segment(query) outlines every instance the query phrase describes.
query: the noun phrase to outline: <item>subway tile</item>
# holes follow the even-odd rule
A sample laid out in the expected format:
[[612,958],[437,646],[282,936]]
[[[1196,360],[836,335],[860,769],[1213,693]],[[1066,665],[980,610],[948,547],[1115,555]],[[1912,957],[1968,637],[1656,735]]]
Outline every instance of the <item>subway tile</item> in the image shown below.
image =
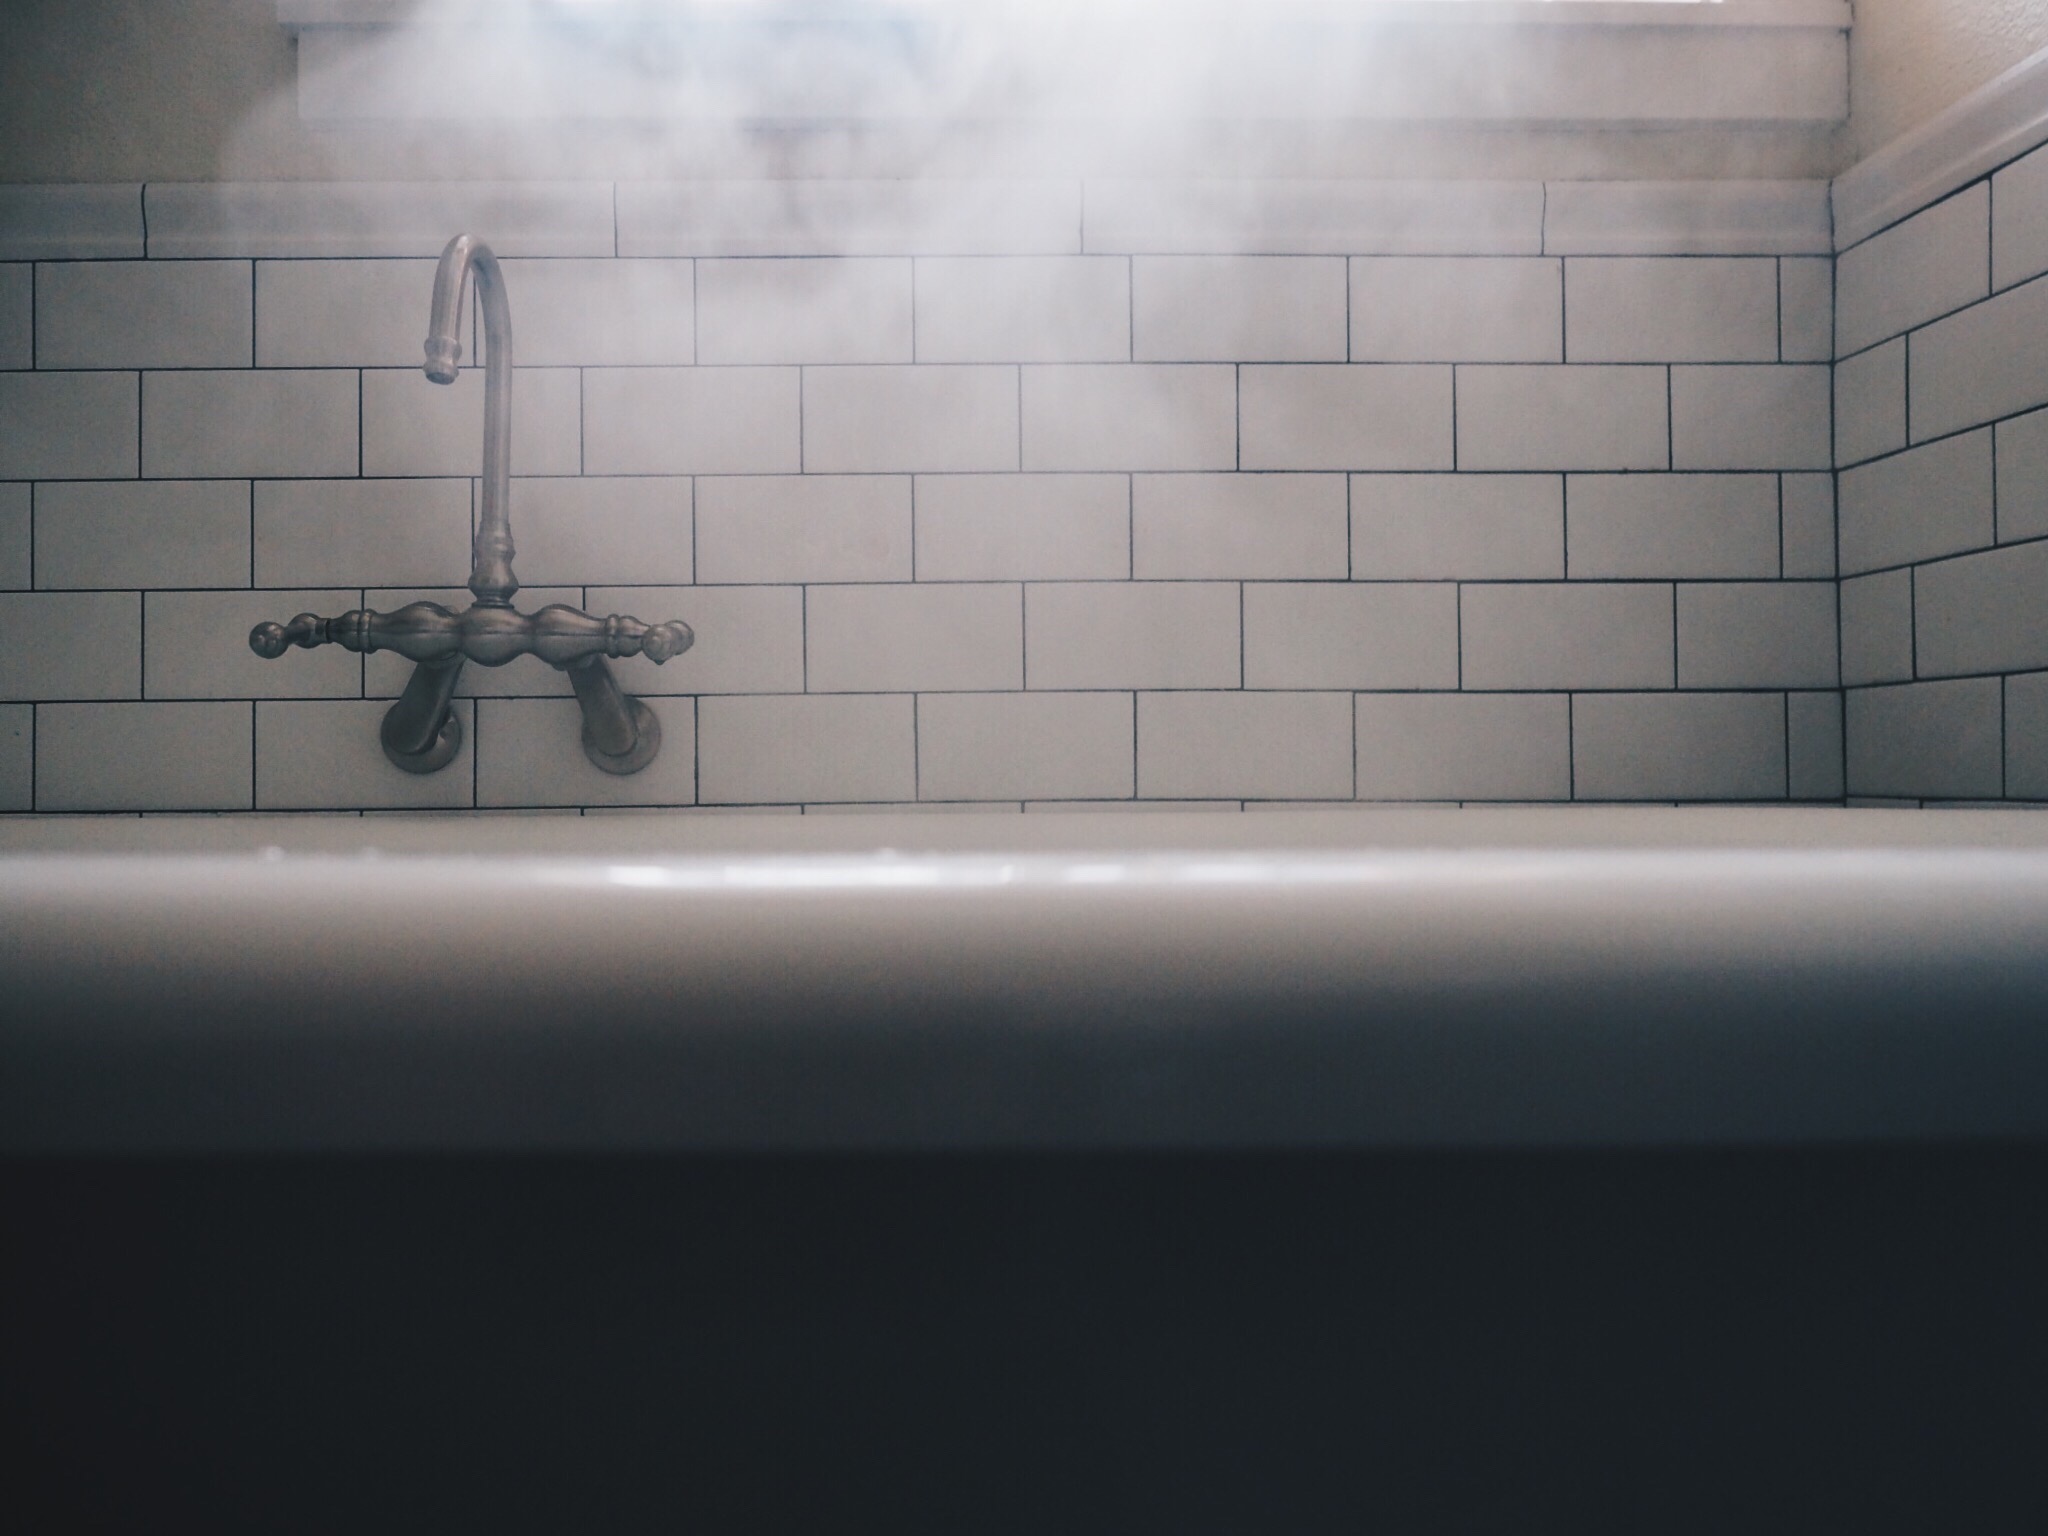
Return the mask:
[[33,760],[34,738],[34,706],[23,703],[0,705],[0,811],[18,812],[32,810],[34,781]]
[[[489,668],[479,663],[466,663],[456,685],[455,697],[567,698],[573,690],[565,674],[536,659],[521,656],[503,665]],[[431,587],[366,588],[360,606],[388,615],[418,602],[434,603],[457,615],[469,609],[475,600],[466,587],[451,584]],[[363,693],[368,698],[397,699],[411,679],[416,665],[397,652],[386,650],[367,655],[362,663]],[[581,588],[520,588],[517,606],[531,613],[556,602],[576,609],[583,606]]]
[[470,485],[463,480],[283,481],[258,483],[254,489],[255,582],[264,587],[319,586],[397,587],[454,584],[464,579],[470,565]]
[[1842,695],[1836,691],[1790,693],[1787,698],[1788,795],[1796,801],[1840,800],[1844,793]]
[[678,260],[545,259],[508,261],[502,267],[514,322],[515,354],[521,367],[671,365],[690,361],[696,354],[694,264]]
[[2032,542],[1923,566],[1914,571],[1917,675],[1926,678],[1993,672],[2024,671],[2048,667],[2048,563],[2048,542]]
[[1131,568],[1131,481],[1126,475],[1034,474],[1022,475],[918,476],[915,482],[915,565],[920,581],[1125,579]]
[[1534,690],[1668,688],[1674,685],[1673,587],[1666,583],[1533,584],[1466,586],[1461,595],[1463,686],[1477,690]]
[[1563,322],[1561,263],[1551,258],[1475,258],[1463,259],[1378,257],[1350,261],[1350,359],[1355,362],[1427,363],[1432,362],[1561,363]]
[[1454,414],[1452,369],[1443,365],[1303,365],[1246,366],[1241,373],[1241,467],[1248,470],[1448,470],[1454,466]]
[[1914,675],[1914,634],[1912,572],[1900,569],[1845,579],[1839,585],[1842,684],[1849,687],[1910,680]]
[[1834,370],[1835,449],[1837,465],[1846,467],[1907,446],[1906,339],[1899,338],[1841,361]]
[[687,805],[695,802],[696,753],[694,708],[690,699],[658,698],[642,701],[657,719],[661,739],[656,757],[631,775],[612,775],[592,764],[581,747],[581,709],[573,699],[493,699],[478,700],[475,720],[476,804],[482,807],[578,807],[588,805]]
[[141,257],[144,253],[141,185],[137,183],[0,185],[0,261],[99,260]]
[[1347,302],[1345,262],[1338,257],[1168,257],[1137,257],[1132,268],[1132,356],[1143,362],[1343,362],[1347,356]]
[[1825,255],[1833,246],[1827,181],[1730,181],[1553,181],[1547,184],[1544,251],[1567,255]]
[[1544,192],[1540,183],[1499,181],[1308,179],[1230,179],[1146,180],[1109,178],[1087,182],[1084,241],[1087,251],[1148,254],[1535,255],[1542,250]]
[[1998,424],[1995,430],[1995,481],[1997,534],[2001,543],[2048,535],[2048,411],[2040,411]]
[[1831,257],[1786,257],[1779,260],[1780,359],[1788,363],[1829,361],[1833,358],[1834,262]]
[[682,477],[571,478],[521,478],[511,481],[509,512],[517,546],[516,567],[522,578],[540,584],[581,585],[596,582],[687,585],[693,578],[692,482]]
[[32,583],[31,486],[24,482],[0,483],[0,591],[28,589]]
[[1836,503],[1835,476],[1825,473],[1780,475],[1782,575],[1790,580],[1836,576]]
[[614,254],[613,186],[606,182],[354,181],[150,183],[145,192],[150,257],[438,257],[453,233],[462,230],[488,231],[488,245],[496,256],[610,256]]
[[1048,583],[1025,588],[1026,685],[1045,690],[1108,689],[1232,688],[1240,684],[1239,588],[1233,583]]
[[1463,470],[1657,470],[1669,467],[1667,376],[1665,369],[1634,366],[1468,366],[1457,369],[1457,467]]
[[1030,365],[1022,370],[1022,465],[1028,471],[1219,470],[1237,468],[1237,371],[1225,365]]
[[1134,703],[1127,693],[934,694],[917,700],[918,791],[927,800],[1040,800],[1122,798],[1135,793]]
[[1149,798],[1349,799],[1354,791],[1352,698],[1346,693],[1187,692],[1139,694],[1137,701],[1137,779],[1139,795]]
[[1833,466],[1831,371],[1826,365],[1673,367],[1671,380],[1672,468],[1679,470],[1824,470]]
[[1459,682],[1458,589],[1447,583],[1289,583],[1279,584],[1247,583],[1243,603],[1245,687],[1256,689],[1455,689]]
[[9,638],[0,648],[0,700],[95,700],[136,699],[140,691],[141,614],[138,593],[29,593],[0,593],[0,634]]
[[697,262],[698,362],[705,364],[905,364],[912,360],[912,276],[910,260],[902,258],[785,258],[765,260],[720,260]]
[[1128,361],[1131,354],[1131,270],[1129,261],[1116,257],[1044,256],[1012,257],[920,258],[915,265],[916,360],[922,363],[1076,363]]
[[[323,368],[383,366],[421,368],[437,263],[428,260],[369,259],[359,260],[259,261],[255,263],[255,357],[259,367]],[[481,345],[473,332],[473,312],[465,312],[462,328],[465,366],[475,361]],[[520,357],[526,358],[523,313],[514,329]]]
[[1013,470],[1019,468],[1019,387],[1016,369],[1008,367],[953,365],[909,367],[819,367],[803,371],[803,469],[808,473],[962,472]]
[[805,687],[805,592],[794,586],[704,587],[591,587],[587,605],[593,613],[627,612],[652,623],[679,618],[691,626],[695,639],[690,649],[660,666],[644,658],[627,658],[611,663],[615,675],[624,690],[638,695],[799,693]]
[[1844,575],[1927,559],[1993,544],[1993,462],[1991,433],[1987,430],[1939,442],[1843,472],[1840,477],[1840,552]]
[[2037,150],[1999,171],[1991,180],[1992,226],[1992,287],[2000,290],[2048,272],[2048,153]]
[[813,692],[993,691],[1022,688],[1023,640],[1021,588],[1014,585],[941,584],[931,585],[888,585],[812,586],[806,598],[807,687]]
[[2032,800],[2048,800],[2048,674],[2038,673],[2004,679],[2005,795]]
[[248,366],[252,362],[251,265],[240,261],[136,262],[43,263],[36,274],[36,349],[38,366],[45,368],[232,368]]
[[1787,792],[1787,748],[1784,699],[1779,694],[1679,693],[1592,695],[1573,700],[1573,753],[1575,796],[1579,801],[1751,801],[1784,799]]
[[1850,690],[1844,699],[1848,790],[1852,796],[1991,799],[2002,796],[2001,685],[1996,677]]
[[792,368],[644,368],[587,370],[583,376],[584,472],[592,474],[793,474],[801,468],[800,372]]
[[902,476],[709,478],[696,483],[697,579],[707,583],[767,584],[799,582],[908,581],[912,575],[911,480]]
[[358,606],[358,593],[354,590],[298,591],[148,592],[143,599],[143,694],[151,700],[360,697],[364,673],[358,656],[335,644],[305,651],[295,647],[276,660],[265,660],[250,649],[247,636],[256,624],[267,621],[286,622],[303,611],[333,617]]
[[1981,183],[1840,254],[1836,267],[1836,355],[1842,358],[1985,297],[1989,290],[1990,201],[1988,184]]
[[1133,478],[1131,524],[1133,574],[1139,579],[1325,578],[1341,580],[1349,574],[1346,482],[1342,475],[1260,474],[1211,474],[1203,475],[1140,475]]
[[1677,684],[1680,689],[1831,688],[1840,686],[1836,583],[1771,581],[1740,583],[1683,583],[1677,586]]
[[137,469],[138,378],[134,373],[68,372],[0,374],[0,479],[104,479],[136,477]]
[[1575,363],[1695,362],[1776,362],[1779,353],[1777,264],[1771,259],[1689,257],[1615,258],[1576,257],[1564,262],[1566,360]]
[[1566,481],[1568,572],[1574,578],[1649,578],[1776,577],[1779,573],[1779,482],[1775,475],[1678,475],[1572,475]]
[[251,494],[247,481],[122,481],[50,483],[36,491],[36,584],[43,589],[245,587],[249,583]]
[[[382,751],[379,732],[390,702],[384,699],[258,702],[256,710],[256,808],[260,810],[323,809],[465,809],[474,804],[475,705],[460,699],[451,706],[463,727],[463,743],[457,757],[444,769],[423,775],[406,772],[391,764]],[[582,755],[572,741],[569,750]]]
[[1042,255],[1079,251],[1081,187],[1074,180],[959,180],[908,178],[894,180],[792,179],[620,182],[617,186],[618,255],[625,257],[675,256]]
[[358,472],[358,373],[341,370],[188,371],[146,373],[143,377],[142,472],[152,478],[352,476]]
[[1569,700],[1562,694],[1435,693],[1431,694],[1358,694],[1356,701],[1357,797],[1363,801],[1563,801],[1571,797]]
[[1360,579],[1560,579],[1564,574],[1563,478],[1556,475],[1356,475],[1351,477],[1352,575]]
[[50,704],[39,707],[36,724],[37,810],[49,812],[169,810],[247,810],[252,806],[252,706],[246,702]]
[[1154,814],[1239,813],[1243,808],[1241,802],[1236,799],[1152,801],[1125,799],[1077,801],[1028,802],[1023,806],[1024,813],[1079,814],[1095,814],[1104,813],[1149,815]]
[[[480,475],[483,465],[485,379],[480,369],[466,369],[451,386],[435,385],[418,369],[365,371],[362,375],[362,472],[369,477]],[[518,369],[512,391],[511,472],[522,476],[575,475],[581,470],[581,381],[576,369]]]
[[33,268],[27,263],[0,263],[0,370],[25,370],[34,367]]
[[841,802],[907,802],[916,800],[914,700],[906,695],[706,697],[698,701],[699,800],[709,804],[761,804]]
[[2048,403],[2048,280],[2037,280],[1935,323],[1911,338],[1910,421],[1914,441],[1924,441]]

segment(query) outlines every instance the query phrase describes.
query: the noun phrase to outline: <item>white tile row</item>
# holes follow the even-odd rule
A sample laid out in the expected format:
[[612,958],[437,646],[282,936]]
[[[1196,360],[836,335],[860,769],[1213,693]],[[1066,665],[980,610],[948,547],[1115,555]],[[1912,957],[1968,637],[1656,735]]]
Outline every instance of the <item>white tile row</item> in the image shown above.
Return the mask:
[[[701,638],[689,653],[661,667],[642,659],[619,663],[627,688],[655,696],[713,693],[1248,689],[1570,690],[1836,687],[1836,591],[1829,581],[1523,583],[1179,582],[813,586],[523,588],[528,605],[588,603],[592,611],[689,622]],[[339,697],[396,695],[410,671],[401,658],[323,648],[262,662],[242,642],[254,624],[310,612],[330,617],[362,605],[388,612],[418,600],[465,606],[460,588],[331,588],[0,594],[0,700]],[[542,663],[468,672],[464,695],[566,697],[566,683]],[[1989,576],[1964,562],[1949,576],[1958,606],[2023,581],[2045,545],[2001,551]],[[1949,644],[2007,645],[2006,659],[1948,670],[2015,670],[2031,663],[2033,641],[2007,637]],[[1843,610],[1856,645],[1866,647],[1867,587],[1851,582]]]
[[[1834,574],[1832,480],[1824,474],[1498,474],[1170,473],[514,478],[511,507],[521,574],[537,585],[743,585],[929,581],[1190,580],[1474,580],[1810,578]],[[419,432],[419,449],[397,463],[410,477],[308,480],[51,481],[30,486],[0,483],[0,590],[180,589],[214,587],[398,587],[446,581],[465,567],[473,488],[415,417],[398,414],[371,467],[387,469],[400,431]],[[2005,451],[2012,475],[2040,438],[2030,418]],[[2011,537],[2027,536],[2030,503],[2015,490],[2007,516]]]
[[[525,367],[996,362],[1811,362],[1828,360],[1829,262],[1810,258],[1701,257],[1353,258],[1284,256],[683,258],[679,259],[508,259],[503,266],[516,317],[516,354]],[[0,368],[74,369],[417,366],[433,265],[417,259],[47,262],[0,266]]]
[[1831,238],[1825,182],[1454,182],[1325,180],[730,180],[685,182],[187,183],[0,187],[0,259],[142,256],[146,209],[148,254],[155,257],[432,256],[458,228],[480,232],[504,255],[780,255],[1156,253],[1415,254],[1828,254]]
[[1627,800],[1824,798],[1839,793],[1840,727],[1836,696],[1822,693],[1528,695],[1275,692],[1226,694],[974,694],[943,696],[737,697],[650,701],[664,733],[661,755],[641,776],[602,776],[574,748],[578,715],[570,699],[460,701],[465,754],[433,776],[403,775],[384,761],[375,741],[382,700],[0,705],[0,809],[51,811],[389,809],[1071,801]]

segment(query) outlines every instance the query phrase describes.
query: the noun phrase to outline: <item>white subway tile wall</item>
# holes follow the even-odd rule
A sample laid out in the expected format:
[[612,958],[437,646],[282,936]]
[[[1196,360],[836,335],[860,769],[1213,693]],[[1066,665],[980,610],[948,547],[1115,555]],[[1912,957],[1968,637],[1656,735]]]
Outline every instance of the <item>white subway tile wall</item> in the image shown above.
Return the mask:
[[2048,636],[2041,596],[2048,569],[2048,411],[2048,277],[2048,150],[2037,150],[1840,255],[1836,425],[1841,498],[1841,625],[1847,793],[1852,800],[2033,801],[2048,787]]
[[[2048,526],[2047,173],[2026,161],[1843,255],[1827,255],[1824,187],[1312,181],[753,182],[0,189],[0,807],[16,811],[1133,805],[1994,797],[2048,789],[2048,637],[2017,613]],[[618,780],[587,764],[563,678],[527,659],[464,680],[464,753],[443,773],[415,778],[383,761],[375,728],[406,664],[329,648],[261,662],[244,638],[258,619],[463,597],[481,447],[481,377],[436,390],[417,371],[434,254],[466,226],[501,252],[517,335],[512,513],[524,607],[551,601],[692,624],[696,647],[666,664],[616,664],[662,721],[664,752],[646,773]]]

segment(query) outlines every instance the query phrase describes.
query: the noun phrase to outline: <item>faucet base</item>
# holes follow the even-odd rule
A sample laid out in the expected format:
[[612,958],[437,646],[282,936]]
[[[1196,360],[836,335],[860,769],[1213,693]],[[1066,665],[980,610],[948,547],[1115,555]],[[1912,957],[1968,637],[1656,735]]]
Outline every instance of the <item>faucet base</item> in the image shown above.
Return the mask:
[[409,752],[394,741],[393,716],[399,713],[401,705],[395,704],[386,713],[379,737],[387,760],[405,772],[422,775],[433,773],[446,766],[461,750],[464,734],[460,717],[451,709],[444,714],[434,739],[421,751]]
[[623,701],[635,732],[634,740],[625,752],[616,754],[605,751],[597,742],[587,721],[582,732],[582,744],[585,755],[596,767],[609,774],[624,776],[638,772],[655,758],[661,746],[661,729],[659,720],[650,708],[637,697],[624,694]]

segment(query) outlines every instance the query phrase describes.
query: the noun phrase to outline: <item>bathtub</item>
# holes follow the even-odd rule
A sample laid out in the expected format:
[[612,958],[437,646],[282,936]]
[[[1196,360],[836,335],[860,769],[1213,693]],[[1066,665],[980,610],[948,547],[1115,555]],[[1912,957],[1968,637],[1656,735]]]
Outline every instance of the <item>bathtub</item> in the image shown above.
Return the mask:
[[1568,808],[998,816],[15,819],[0,825],[0,1152],[942,1150],[1660,1146],[2029,1137],[2048,1131],[2048,820],[2027,812]]

